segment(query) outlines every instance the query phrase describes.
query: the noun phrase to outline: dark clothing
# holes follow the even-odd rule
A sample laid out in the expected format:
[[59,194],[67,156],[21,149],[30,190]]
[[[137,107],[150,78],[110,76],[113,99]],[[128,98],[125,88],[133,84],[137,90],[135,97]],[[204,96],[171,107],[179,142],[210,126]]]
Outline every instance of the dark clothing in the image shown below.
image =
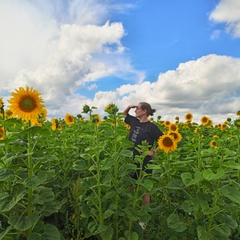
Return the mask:
[[[141,145],[143,141],[147,141],[150,146],[150,150],[153,145],[159,138],[163,134],[161,130],[153,123],[149,121],[150,122],[143,122],[143,123],[137,118],[128,114],[127,115],[125,119],[125,123],[129,124],[131,127],[130,129],[129,140],[132,141],[134,147],[133,150],[133,156],[140,155],[140,154],[135,147],[138,145]],[[148,155],[144,158],[143,164],[143,168],[147,173],[151,173],[151,171],[149,170],[145,170],[147,164],[151,161],[152,157]],[[134,176],[135,179],[138,176]],[[139,168],[139,163],[138,166]]]

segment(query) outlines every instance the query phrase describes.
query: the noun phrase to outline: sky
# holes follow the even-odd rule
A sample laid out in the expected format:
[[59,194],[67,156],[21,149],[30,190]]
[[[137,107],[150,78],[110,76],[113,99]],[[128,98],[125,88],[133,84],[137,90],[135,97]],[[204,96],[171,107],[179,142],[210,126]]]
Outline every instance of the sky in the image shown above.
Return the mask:
[[[193,122],[199,122],[202,116],[208,116],[216,124],[224,122],[227,118],[236,119],[236,112],[240,110],[240,0],[98,0],[0,0],[0,94],[6,107],[13,91],[21,87],[32,87],[40,92],[48,112],[48,118],[63,118],[67,113],[73,115],[82,114],[82,109],[85,104],[96,108],[93,113],[105,116],[104,108],[111,103],[115,103],[121,112],[129,105],[147,101],[157,111],[154,116],[161,116],[162,120],[175,121],[176,116],[185,122],[185,115],[189,112],[193,113]],[[130,110],[130,114],[134,115],[134,111]]]

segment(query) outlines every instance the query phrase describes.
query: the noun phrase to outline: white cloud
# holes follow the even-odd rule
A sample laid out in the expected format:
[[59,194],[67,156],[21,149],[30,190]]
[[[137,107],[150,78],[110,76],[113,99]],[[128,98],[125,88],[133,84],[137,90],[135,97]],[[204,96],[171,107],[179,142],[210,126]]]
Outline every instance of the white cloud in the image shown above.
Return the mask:
[[169,71],[159,74],[157,81],[152,83],[148,82],[133,85],[129,84],[124,85],[114,91],[97,93],[92,103],[96,105],[99,109],[103,109],[108,104],[112,102],[116,103],[121,111],[130,104],[136,104],[142,101],[146,101],[150,103],[152,107],[157,109],[157,115],[161,115],[164,120],[169,120],[174,121],[175,116],[179,116],[184,122],[184,117],[187,112],[192,112],[194,115],[194,120],[198,123],[202,115],[208,115],[216,123],[225,121],[228,117],[235,118],[235,113],[239,110],[240,102],[240,59],[230,57],[211,54],[200,58],[196,60],[180,64],[176,70]]
[[[19,87],[25,87],[26,85],[36,88],[42,95],[47,106],[51,109],[49,113],[54,115],[61,114],[65,110],[70,111],[71,109],[76,110],[72,99],[80,100],[84,99],[86,102],[86,97],[73,94],[83,87],[89,82],[96,81],[103,77],[111,75],[120,76],[124,78],[130,74],[136,76],[132,79],[138,79],[145,75],[134,69],[131,65],[130,61],[124,52],[125,50],[121,43],[121,40],[125,33],[122,23],[107,21],[107,17],[110,16],[112,9],[119,11],[129,9],[130,5],[110,5],[109,1],[87,0],[62,1],[60,0],[53,3],[48,0],[25,1],[14,0],[12,1],[0,1],[0,30],[1,36],[0,40],[1,64],[0,68],[1,76],[1,83],[0,96],[3,96],[5,100],[9,98],[10,93]],[[61,19],[57,11],[61,11]],[[53,105],[58,110],[53,110]]]
[[210,20],[220,23],[226,23],[226,31],[231,33],[232,34],[236,37],[240,37],[240,13],[239,15],[240,9],[240,1],[238,0],[220,0],[219,4],[218,4],[214,10],[210,15]]

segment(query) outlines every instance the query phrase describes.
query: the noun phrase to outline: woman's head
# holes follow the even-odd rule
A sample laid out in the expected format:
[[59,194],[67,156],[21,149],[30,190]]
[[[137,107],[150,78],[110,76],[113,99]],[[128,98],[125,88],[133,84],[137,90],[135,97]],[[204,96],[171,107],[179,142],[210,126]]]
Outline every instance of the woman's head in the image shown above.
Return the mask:
[[156,109],[152,109],[150,104],[146,102],[140,102],[139,104],[142,110],[146,110],[147,117],[148,115],[153,116],[153,115],[156,111]]

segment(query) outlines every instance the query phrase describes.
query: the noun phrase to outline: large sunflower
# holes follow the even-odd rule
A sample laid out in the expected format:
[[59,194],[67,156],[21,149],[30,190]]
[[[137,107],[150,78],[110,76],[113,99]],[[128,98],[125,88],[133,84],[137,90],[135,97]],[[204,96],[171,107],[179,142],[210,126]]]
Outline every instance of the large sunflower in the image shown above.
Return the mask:
[[12,93],[12,97],[8,101],[10,104],[9,109],[13,112],[13,116],[17,116],[17,118],[20,118],[27,121],[37,119],[38,117],[42,112],[45,107],[43,103],[43,100],[38,91],[33,89],[34,88],[29,88],[27,85],[26,89],[25,89],[21,87],[19,89]]
[[159,148],[163,150],[166,154],[167,153],[171,150],[172,151],[176,150],[177,146],[177,145],[176,141],[175,141],[173,136],[169,135],[162,135],[158,140],[158,144]]

